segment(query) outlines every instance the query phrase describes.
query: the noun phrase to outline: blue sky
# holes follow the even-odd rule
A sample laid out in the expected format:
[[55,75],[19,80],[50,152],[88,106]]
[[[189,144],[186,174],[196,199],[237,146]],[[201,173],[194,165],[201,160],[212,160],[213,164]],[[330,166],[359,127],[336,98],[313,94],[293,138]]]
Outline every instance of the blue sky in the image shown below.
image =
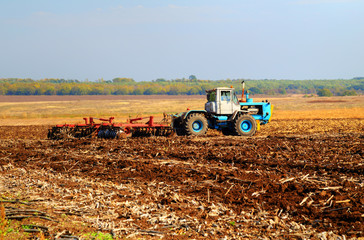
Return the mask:
[[263,79],[332,79],[364,76],[364,0],[193,0],[175,1],[161,0],[31,0],[0,0],[0,78],[14,77],[39,79],[44,78],[59,78],[85,80],[110,79],[117,77],[129,77],[139,81],[148,81],[159,78],[172,79],[195,75],[200,79],[233,79],[240,78]]

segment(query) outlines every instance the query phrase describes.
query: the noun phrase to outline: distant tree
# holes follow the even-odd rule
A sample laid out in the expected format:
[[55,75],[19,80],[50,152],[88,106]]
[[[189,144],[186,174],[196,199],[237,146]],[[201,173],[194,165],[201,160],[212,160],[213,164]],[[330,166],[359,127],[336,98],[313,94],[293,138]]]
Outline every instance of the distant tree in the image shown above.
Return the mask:
[[72,85],[68,84],[64,83],[66,84],[62,84],[60,88],[57,91],[57,95],[70,95],[71,90],[71,86]]
[[6,91],[6,89],[1,83],[0,88],[0,95],[5,95]]
[[294,84],[290,84],[286,87],[289,89],[298,89],[298,86]]
[[106,95],[111,95],[112,91],[113,91],[112,87],[111,87],[108,85],[103,85],[103,93],[101,94]]
[[154,81],[156,82],[167,82],[167,80],[163,78],[159,78]]
[[325,88],[321,89],[318,89],[317,91],[317,95],[320,96],[324,96],[328,97],[333,96],[333,94],[329,89]]
[[144,92],[144,95],[154,95],[158,93],[156,88],[153,87],[149,87],[151,88],[147,88]]
[[70,95],[84,95],[89,94],[89,91],[86,90],[89,90],[85,88],[85,87],[77,85],[76,85],[72,87],[70,91]]
[[344,90],[342,93],[343,96],[356,96],[357,94],[355,90]]
[[93,86],[90,91],[89,94],[92,95],[103,95],[104,93],[104,88],[101,86]]
[[196,76],[194,75],[190,75],[189,78],[189,80],[197,80]]
[[355,84],[352,85],[352,87],[353,89],[358,91],[359,90],[364,91],[364,81],[360,81],[362,82],[359,82]]
[[44,94],[47,95],[56,95],[56,91],[54,86],[50,85],[46,86],[45,89]]
[[178,95],[180,92],[179,88],[176,86],[172,86],[168,89],[170,90],[166,93],[169,95]]
[[165,87],[161,86],[160,87],[158,91],[158,95],[166,95],[166,91],[167,92]]
[[101,78],[99,81],[84,81],[49,78],[38,80],[15,78],[0,78],[0,94],[13,95],[52,95],[56,94],[61,95],[113,94],[117,95],[140,94],[167,94],[172,95],[187,94],[191,95],[198,94],[204,95],[206,90],[224,86],[233,86],[237,91],[241,91],[241,80],[247,81],[247,89],[253,94],[264,94],[273,95],[290,93],[291,94],[318,94],[323,96],[340,95],[352,95],[364,93],[364,79],[360,77],[354,79],[320,80],[275,80],[269,79],[261,80],[239,79],[231,79],[212,81],[214,80],[198,80],[193,74],[187,79],[184,78],[168,80],[160,78],[150,82],[136,82],[131,78],[116,78],[106,81]]
[[126,86],[122,85],[124,86],[117,86],[112,93],[112,94],[117,95],[127,95],[132,94],[132,90],[133,91],[132,87]]
[[133,94],[136,95],[143,95],[144,90],[143,89],[141,86],[138,86],[134,89]]
[[18,86],[16,90],[15,95],[33,95],[35,94],[35,90],[34,86],[26,85],[21,84],[21,85]]
[[133,83],[135,82],[134,79],[130,78],[116,78],[112,79],[112,82],[115,83],[123,84],[128,83]]
[[200,91],[200,88],[196,87],[194,87],[190,88],[190,90],[186,93],[189,95],[199,95]]
[[255,87],[251,87],[250,89],[249,87],[249,92],[252,94],[262,94],[262,90],[259,88]]
[[284,88],[279,88],[278,91],[279,94],[287,94],[286,89]]
[[115,90],[111,93],[114,95],[126,95],[127,94],[126,91],[125,92],[123,88],[116,88],[118,89],[113,89]]

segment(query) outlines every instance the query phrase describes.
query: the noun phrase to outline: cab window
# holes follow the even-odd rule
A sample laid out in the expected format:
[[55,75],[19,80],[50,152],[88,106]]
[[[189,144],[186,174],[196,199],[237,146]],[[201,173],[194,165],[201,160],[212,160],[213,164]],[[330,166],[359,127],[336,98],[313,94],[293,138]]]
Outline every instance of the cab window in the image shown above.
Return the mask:
[[221,101],[230,101],[231,99],[231,91],[221,91]]
[[234,92],[233,97],[233,102],[236,104],[240,103],[239,102],[238,98]]

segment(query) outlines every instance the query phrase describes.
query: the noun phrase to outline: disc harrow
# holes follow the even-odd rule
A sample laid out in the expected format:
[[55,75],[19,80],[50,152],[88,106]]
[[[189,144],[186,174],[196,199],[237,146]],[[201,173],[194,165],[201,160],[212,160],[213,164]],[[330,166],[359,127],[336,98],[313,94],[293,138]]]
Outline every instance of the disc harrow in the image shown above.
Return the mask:
[[170,136],[174,134],[174,132],[172,128],[170,127],[153,127],[155,128],[147,127],[138,127],[134,128],[132,136],[135,137],[141,137],[160,136]]
[[[48,130],[48,139],[54,140],[78,138],[91,138],[116,139],[130,136],[135,137],[165,136],[170,136],[174,134],[173,128],[169,124],[165,114],[165,116],[161,123],[155,123],[153,116],[129,119],[126,123],[113,123],[114,117],[106,118],[95,118],[91,117],[82,119],[86,122],[82,124],[63,124],[54,126]],[[95,120],[98,120],[102,122],[96,123]],[[139,122],[147,119],[147,122]]]

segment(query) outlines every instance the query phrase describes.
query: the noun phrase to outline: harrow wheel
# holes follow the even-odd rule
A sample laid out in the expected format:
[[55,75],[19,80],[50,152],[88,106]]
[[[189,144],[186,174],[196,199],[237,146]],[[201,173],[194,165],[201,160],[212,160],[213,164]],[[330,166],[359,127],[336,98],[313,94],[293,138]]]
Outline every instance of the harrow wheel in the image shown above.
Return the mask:
[[101,127],[98,129],[97,136],[98,138],[111,139],[119,139],[123,133],[126,133],[121,129],[123,128],[112,126],[103,126],[105,127]]

